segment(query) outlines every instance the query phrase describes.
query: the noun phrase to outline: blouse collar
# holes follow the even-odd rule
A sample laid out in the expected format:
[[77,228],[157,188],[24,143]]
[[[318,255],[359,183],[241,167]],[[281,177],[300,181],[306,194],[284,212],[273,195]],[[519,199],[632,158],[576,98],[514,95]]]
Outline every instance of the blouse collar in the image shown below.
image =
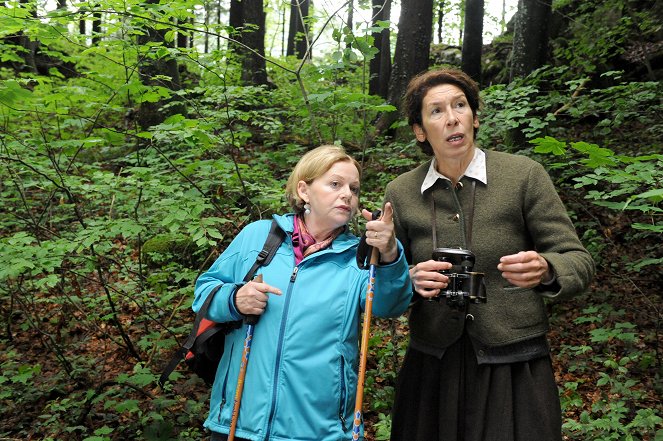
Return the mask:
[[[485,152],[479,148],[475,148],[474,156],[461,178],[464,176],[475,179],[487,185],[486,158]],[[431,161],[427,174],[424,179],[421,186],[421,192],[422,194],[431,187],[433,186],[438,179],[451,180],[447,177],[438,172],[436,167],[437,161],[435,157]]]

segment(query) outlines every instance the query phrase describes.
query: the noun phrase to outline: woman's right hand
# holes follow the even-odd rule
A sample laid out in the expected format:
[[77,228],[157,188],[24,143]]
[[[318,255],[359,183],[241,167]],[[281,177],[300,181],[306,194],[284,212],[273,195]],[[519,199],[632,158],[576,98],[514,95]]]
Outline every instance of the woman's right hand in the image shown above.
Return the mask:
[[433,298],[439,295],[441,290],[448,286],[448,277],[438,271],[449,269],[452,267],[452,263],[432,260],[419,263],[410,268],[410,276],[416,292],[423,297],[427,299]]
[[250,281],[242,286],[235,294],[235,305],[238,311],[244,315],[259,315],[263,314],[266,308],[268,300],[268,293],[279,295],[283,294],[280,290],[265,283],[253,281]]

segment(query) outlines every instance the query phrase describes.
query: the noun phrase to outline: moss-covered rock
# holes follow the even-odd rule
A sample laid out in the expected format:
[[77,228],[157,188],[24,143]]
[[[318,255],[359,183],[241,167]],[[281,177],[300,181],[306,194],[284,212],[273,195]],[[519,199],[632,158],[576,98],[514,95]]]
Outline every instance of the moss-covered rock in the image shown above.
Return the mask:
[[173,261],[185,266],[190,267],[199,259],[195,258],[200,254],[200,251],[194,242],[189,238],[180,234],[175,234],[165,233],[156,235],[145,241],[142,247],[142,260],[151,268],[159,268],[164,266]]

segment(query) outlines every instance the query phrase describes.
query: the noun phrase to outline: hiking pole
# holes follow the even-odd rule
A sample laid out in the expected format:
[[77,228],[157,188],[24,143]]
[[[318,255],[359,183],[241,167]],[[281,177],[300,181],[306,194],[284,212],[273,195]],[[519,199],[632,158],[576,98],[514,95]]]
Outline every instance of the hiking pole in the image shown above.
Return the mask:
[[[362,415],[363,392],[367,358],[369,335],[369,331],[372,313],[372,305],[374,293],[375,271],[379,258],[379,251],[376,247],[372,247],[370,256],[369,271],[369,280],[367,289],[362,334],[362,339],[360,349],[360,363],[357,384],[352,435],[352,440],[359,440]],[[380,211],[378,210],[372,213],[373,220],[377,219],[380,215]]]
[[[258,321],[259,317],[258,315],[247,315],[245,318],[245,322],[247,326],[246,334],[238,379],[235,394],[230,429],[228,437],[228,441],[234,441],[235,432],[238,419],[240,406],[246,373],[251,347],[255,325]],[[262,274],[258,274],[254,280],[259,283],[263,282]]]

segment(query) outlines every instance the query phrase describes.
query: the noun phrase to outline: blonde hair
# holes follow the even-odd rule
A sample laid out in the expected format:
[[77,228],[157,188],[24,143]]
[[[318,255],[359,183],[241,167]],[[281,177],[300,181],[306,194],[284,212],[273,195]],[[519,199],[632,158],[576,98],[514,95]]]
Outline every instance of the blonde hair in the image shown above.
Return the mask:
[[291,173],[288,179],[285,190],[286,198],[292,209],[297,214],[302,214],[304,210],[304,202],[299,196],[297,189],[299,181],[303,181],[310,185],[316,179],[324,174],[337,162],[351,162],[357,169],[361,178],[361,168],[358,162],[351,156],[347,153],[343,147],[336,145],[322,145],[306,153],[298,162]]

